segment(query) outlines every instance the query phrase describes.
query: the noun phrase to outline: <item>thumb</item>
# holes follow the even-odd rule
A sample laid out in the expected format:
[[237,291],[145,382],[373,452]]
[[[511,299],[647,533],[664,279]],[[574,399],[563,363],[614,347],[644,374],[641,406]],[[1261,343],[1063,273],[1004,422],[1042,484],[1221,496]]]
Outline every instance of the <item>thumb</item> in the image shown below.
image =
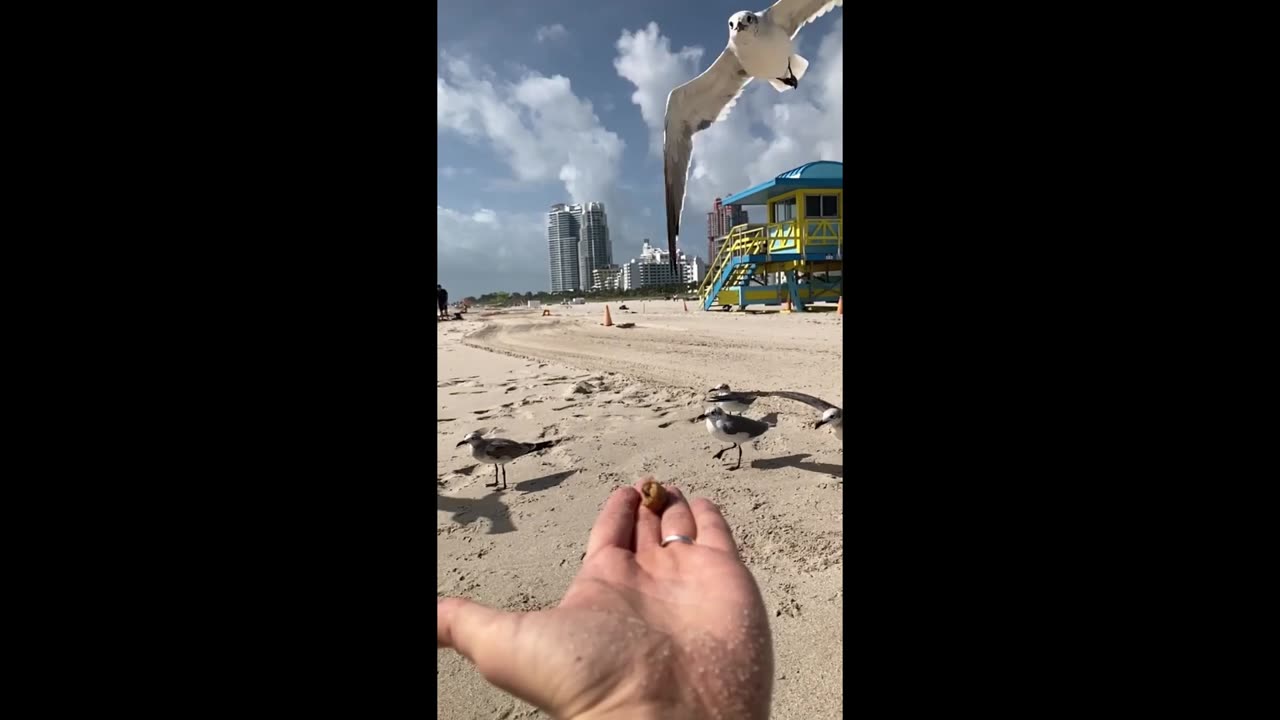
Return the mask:
[[538,678],[540,665],[531,654],[535,649],[537,633],[530,634],[528,625],[521,627],[528,614],[498,611],[462,598],[440,598],[437,607],[437,648],[452,648],[469,660],[488,681],[514,695],[542,708],[550,707],[553,700],[544,683]]
[[513,619],[510,615],[461,598],[440,598],[437,607],[437,648],[452,648],[477,665],[482,664],[481,660],[492,654],[501,654],[502,636],[506,635],[509,642],[509,624]]

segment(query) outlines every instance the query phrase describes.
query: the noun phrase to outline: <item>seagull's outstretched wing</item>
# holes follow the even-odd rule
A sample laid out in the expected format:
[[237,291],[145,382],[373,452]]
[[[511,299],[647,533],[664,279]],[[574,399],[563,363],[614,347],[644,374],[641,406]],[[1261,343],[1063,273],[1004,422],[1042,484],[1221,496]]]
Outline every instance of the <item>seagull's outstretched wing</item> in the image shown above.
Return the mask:
[[727,47],[712,65],[702,74],[671,91],[667,101],[664,130],[664,169],[668,238],[668,247],[672,263],[676,263],[676,239],[683,205],[692,150],[692,136],[727,115],[745,86],[750,80],[734,52]]
[[843,0],[780,0],[759,15],[767,14],[771,22],[783,29],[793,39],[802,26],[810,22],[831,10],[835,7],[843,5]]
[[800,402],[808,405],[816,409],[820,412],[824,412],[829,409],[836,408],[836,406],[829,403],[816,397],[802,393],[790,391],[772,391],[758,393],[764,396],[780,397]]

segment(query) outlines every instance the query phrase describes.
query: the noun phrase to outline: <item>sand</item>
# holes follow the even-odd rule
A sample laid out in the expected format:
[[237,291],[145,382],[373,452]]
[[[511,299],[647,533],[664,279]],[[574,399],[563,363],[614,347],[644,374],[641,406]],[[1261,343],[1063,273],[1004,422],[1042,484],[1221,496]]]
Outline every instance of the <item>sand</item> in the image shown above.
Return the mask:
[[[600,326],[603,304],[552,308],[548,318],[540,310],[470,311],[463,322],[438,323],[437,518],[439,596],[462,596],[505,610],[531,610],[555,606],[579,567],[590,526],[610,491],[648,474],[719,504],[733,529],[743,558],[761,587],[771,617],[776,663],[772,719],[805,720],[842,717],[842,559],[843,467],[841,445],[828,429],[812,430],[818,412],[788,399],[760,398],[746,414],[777,423],[762,439],[744,446],[741,470],[728,472],[737,453],[711,458],[722,445],[689,419],[700,413],[704,391],[724,381],[739,390],[792,390],[808,393],[842,407],[841,322],[835,313],[767,314],[704,312],[667,301],[627,302],[629,313],[609,303],[614,322],[635,322],[633,329]],[[453,651],[438,651],[438,715],[449,720],[546,717],[543,713],[493,687]],[[507,465],[508,490],[483,487],[492,480],[492,466],[476,467],[467,447],[454,447],[468,431],[497,428],[500,436],[523,441],[564,438],[555,448]]]

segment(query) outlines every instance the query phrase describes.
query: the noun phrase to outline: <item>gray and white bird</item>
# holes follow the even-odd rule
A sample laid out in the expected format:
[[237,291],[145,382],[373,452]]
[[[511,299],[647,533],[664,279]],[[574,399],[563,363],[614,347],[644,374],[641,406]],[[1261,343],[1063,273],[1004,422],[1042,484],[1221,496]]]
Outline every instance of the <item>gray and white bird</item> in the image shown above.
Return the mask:
[[823,424],[828,424],[832,427],[834,435],[842,442],[842,427],[843,421],[842,414],[842,410],[838,408],[830,408],[823,413],[822,418],[813,425],[815,429],[820,428]]
[[758,397],[759,393],[743,392],[731,392],[729,385],[723,383],[709,390],[704,402],[720,408],[729,414],[739,415],[748,410],[750,406]]
[[790,391],[774,391],[760,394],[775,397],[780,397],[804,403],[816,409],[822,413],[821,418],[812,426],[816,429],[829,424],[833,428],[833,433],[842,443],[842,427],[843,417],[842,410],[832,404],[813,396],[802,393]]
[[495,482],[491,485],[486,483],[486,487],[498,487],[499,468],[501,468],[503,490],[507,487],[505,465],[520,457],[554,446],[560,440],[554,440],[532,443],[527,443],[499,438],[486,438],[481,431],[474,431],[466,435],[455,447],[470,444],[473,458],[484,464],[493,464],[495,468]]
[[793,41],[802,26],[842,4],[844,0],[779,0],[769,8],[760,12],[740,11],[728,18],[729,38],[727,47],[704,73],[671,91],[667,101],[664,128],[664,167],[669,250],[674,265],[677,252],[676,246],[691,157],[693,135],[727,116],[746,85],[756,78],[764,79],[780,92],[797,87],[810,63],[794,52]]
[[694,419],[705,419],[707,430],[711,436],[723,442],[729,442],[733,445],[722,449],[712,457],[719,460],[725,452],[735,447],[738,451],[737,463],[732,469],[740,468],[742,456],[741,443],[760,437],[772,427],[763,421],[736,415],[730,415],[718,407],[713,407]]

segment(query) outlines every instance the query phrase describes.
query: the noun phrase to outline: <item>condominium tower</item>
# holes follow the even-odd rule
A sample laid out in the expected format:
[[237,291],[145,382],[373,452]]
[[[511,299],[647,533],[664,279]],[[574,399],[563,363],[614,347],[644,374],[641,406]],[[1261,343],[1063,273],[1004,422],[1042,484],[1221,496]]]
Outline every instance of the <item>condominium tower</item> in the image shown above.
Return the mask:
[[547,229],[551,292],[586,290],[591,286],[594,270],[610,267],[612,259],[606,212],[603,203],[591,202],[584,204],[555,204],[549,210]]

